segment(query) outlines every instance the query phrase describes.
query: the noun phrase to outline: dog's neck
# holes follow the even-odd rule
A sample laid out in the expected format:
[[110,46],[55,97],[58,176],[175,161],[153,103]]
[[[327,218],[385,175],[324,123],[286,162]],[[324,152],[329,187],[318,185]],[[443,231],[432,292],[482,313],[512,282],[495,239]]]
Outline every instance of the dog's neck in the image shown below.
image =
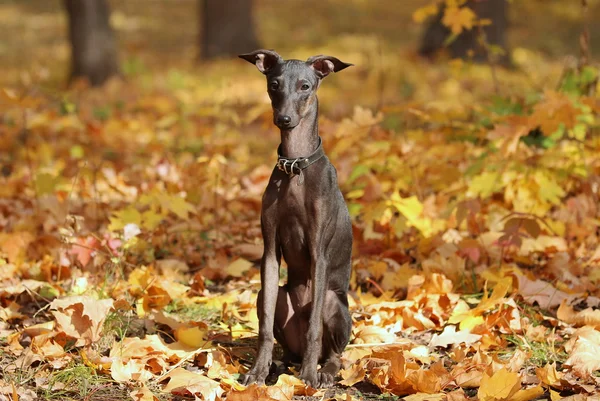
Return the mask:
[[289,158],[296,158],[311,155],[317,148],[319,143],[318,118],[318,111],[316,103],[310,112],[301,119],[299,124],[291,130],[281,130],[281,156]]

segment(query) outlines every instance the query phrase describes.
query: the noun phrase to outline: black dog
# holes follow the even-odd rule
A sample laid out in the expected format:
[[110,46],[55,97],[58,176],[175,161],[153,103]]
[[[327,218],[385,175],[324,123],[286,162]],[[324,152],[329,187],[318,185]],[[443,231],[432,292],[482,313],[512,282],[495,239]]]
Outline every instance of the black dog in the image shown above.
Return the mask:
[[[353,65],[328,56],[314,56],[305,61],[284,60],[274,51],[258,50],[240,57],[256,65],[259,71],[266,75],[268,92],[271,99],[275,124],[281,130],[281,144],[278,150],[278,160],[263,196],[261,221],[264,249],[261,266],[261,290],[258,297],[259,333],[258,355],[254,365],[244,378],[244,384],[265,382],[272,360],[273,341],[275,337],[284,350],[286,362],[301,358],[301,378],[314,388],[331,386],[340,368],[340,356],[349,340],[351,325],[347,296],[351,268],[352,228],[348,210],[338,185],[336,170],[324,153],[318,131],[318,102],[316,93],[324,77]],[[288,283],[282,287],[278,286],[280,262],[282,254],[288,266]],[[318,372],[317,363],[323,364]]]

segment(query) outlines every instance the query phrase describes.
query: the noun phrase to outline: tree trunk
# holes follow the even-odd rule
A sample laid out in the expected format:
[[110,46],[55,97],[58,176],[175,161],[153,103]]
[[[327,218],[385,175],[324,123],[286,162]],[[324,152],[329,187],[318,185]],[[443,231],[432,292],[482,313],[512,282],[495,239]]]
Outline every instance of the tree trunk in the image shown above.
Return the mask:
[[200,45],[200,59],[234,56],[259,48],[253,26],[253,0],[199,0],[199,6],[201,26]]
[[110,11],[107,0],[64,0],[69,19],[69,35],[71,46],[71,80],[81,77],[88,79],[91,85],[96,86],[101,85],[110,77],[118,73],[117,49],[115,37],[109,21]]
[[[508,22],[508,2],[504,0],[471,0],[466,3],[475,13],[478,18],[491,20],[491,24],[482,28],[488,44],[500,47],[507,50],[506,33]],[[472,57],[474,61],[483,62],[488,60],[488,51],[481,44],[479,40],[480,36],[479,28],[475,27],[470,30],[462,32],[454,41],[446,47],[451,57],[464,59]],[[445,47],[444,42],[451,33],[449,29],[441,23],[445,9],[441,9],[437,16],[433,18],[423,34],[419,53],[427,57],[432,57],[440,50]],[[507,63],[509,59],[506,53],[496,58],[502,63]]]

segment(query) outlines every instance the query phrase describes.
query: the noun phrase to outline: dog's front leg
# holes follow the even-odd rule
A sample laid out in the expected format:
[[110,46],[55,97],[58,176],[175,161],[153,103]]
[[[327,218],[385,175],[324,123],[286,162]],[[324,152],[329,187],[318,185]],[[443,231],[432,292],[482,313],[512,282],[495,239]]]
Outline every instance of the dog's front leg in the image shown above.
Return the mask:
[[306,347],[301,366],[300,376],[306,383],[314,388],[319,388],[321,385],[317,372],[317,364],[322,348],[322,343],[323,321],[322,322],[323,309],[327,288],[327,265],[325,255],[325,250],[322,245],[321,235],[315,235],[311,240],[311,262],[312,294],[311,311],[308,329],[306,336]]
[[258,297],[259,331],[258,342],[258,353],[253,366],[245,376],[243,382],[245,385],[255,382],[262,385],[268,375],[272,359],[272,354],[274,343],[274,333],[273,329],[276,304],[279,291],[278,280],[279,282],[279,267],[281,256],[274,225],[267,222],[263,218],[262,225],[262,231],[264,242],[264,251],[261,266],[261,290]]

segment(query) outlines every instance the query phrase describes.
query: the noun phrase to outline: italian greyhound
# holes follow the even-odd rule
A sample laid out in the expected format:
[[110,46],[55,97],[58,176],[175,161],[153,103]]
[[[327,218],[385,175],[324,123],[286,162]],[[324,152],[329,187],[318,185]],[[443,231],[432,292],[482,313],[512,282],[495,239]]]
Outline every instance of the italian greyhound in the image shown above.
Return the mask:
[[[254,364],[243,379],[243,384],[258,383],[263,385],[271,367],[274,337],[284,350],[284,362],[301,361],[300,377],[307,384],[315,388],[332,386],[340,367],[340,356],[348,342],[352,326],[347,297],[351,269],[352,229],[349,213],[338,184],[336,170],[324,153],[318,130],[318,102],[316,94],[323,78],[331,73],[340,71],[352,65],[329,56],[314,56],[305,61],[292,59],[284,60],[276,51],[258,50],[238,56],[252,63],[266,76],[268,93],[272,104],[274,124],[281,130],[281,143],[278,149],[278,160],[262,198],[261,229],[264,242],[264,251],[261,263],[261,290],[257,297],[259,322],[258,351]],[[286,286],[278,286],[281,255],[288,265],[288,278]],[[318,362],[322,367],[317,371]]]

